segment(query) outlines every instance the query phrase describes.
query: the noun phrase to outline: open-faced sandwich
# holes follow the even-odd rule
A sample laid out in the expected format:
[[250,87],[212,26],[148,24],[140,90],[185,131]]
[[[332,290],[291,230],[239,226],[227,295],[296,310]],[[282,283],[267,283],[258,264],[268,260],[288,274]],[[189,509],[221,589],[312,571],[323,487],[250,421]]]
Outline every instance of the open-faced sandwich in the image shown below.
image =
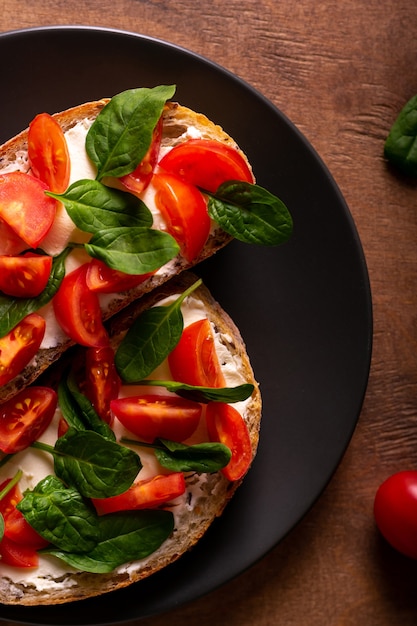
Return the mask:
[[169,564],[194,544],[223,509],[248,470],[256,451],[261,413],[260,395],[239,330],[193,274],[183,272],[214,253],[234,237],[248,243],[276,246],[291,235],[291,219],[283,202],[255,183],[250,164],[231,137],[204,116],[171,101],[175,88],[133,89],[106,100],[85,104],[55,115],[39,114],[27,129],[0,148],[0,526],[0,603],[35,605],[80,600],[131,584]]

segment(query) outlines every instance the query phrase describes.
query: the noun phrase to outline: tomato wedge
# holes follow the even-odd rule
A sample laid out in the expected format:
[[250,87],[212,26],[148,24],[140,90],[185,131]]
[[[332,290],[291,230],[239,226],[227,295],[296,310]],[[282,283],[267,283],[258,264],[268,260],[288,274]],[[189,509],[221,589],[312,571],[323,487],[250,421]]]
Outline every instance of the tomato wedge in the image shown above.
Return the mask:
[[192,323],[184,328],[181,338],[177,345],[168,357],[168,361],[173,379],[176,381],[198,386],[211,387],[225,387],[226,383],[215,348],[214,338],[209,320],[205,318]]
[[7,454],[12,454],[25,449],[41,435],[49,425],[54,415],[57,404],[57,394],[52,388],[37,386],[24,389],[0,406],[0,450]]
[[122,494],[104,499],[93,499],[92,501],[98,514],[102,515],[118,511],[146,509],[159,507],[182,495],[186,488],[184,475],[180,472],[176,472],[168,475],[157,475],[149,479],[143,480],[136,483],[128,490]]
[[59,124],[52,116],[47,113],[41,113],[35,117],[29,126],[28,135],[28,155],[32,174],[38,178],[46,184],[49,190],[56,193],[61,193],[65,191],[68,185],[70,177],[70,159],[65,136]]
[[120,178],[120,180],[125,187],[130,191],[136,194],[139,194],[146,189],[152,178],[153,172],[157,163],[162,139],[163,121],[162,115],[153,132],[152,141],[147,153],[141,162],[132,173]]
[[22,513],[18,509],[14,508],[7,516],[5,519],[5,529],[4,536],[18,544],[30,547],[35,550],[43,548],[47,546],[49,542],[42,538],[37,532],[26,520]]
[[180,247],[181,252],[188,262],[194,261],[203,248],[209,235],[211,222],[208,213],[206,201],[200,191],[174,174],[153,174],[152,183],[156,190],[155,203],[165,220],[168,232],[174,237]]
[[118,396],[121,382],[116,370],[114,363],[114,350],[109,346],[101,348],[89,348],[86,352],[85,383],[85,393],[99,416],[110,425],[113,421],[113,416],[110,409],[110,402]]
[[37,353],[44,336],[46,324],[44,319],[36,313],[32,313],[27,316],[19,323],[6,335],[0,338],[0,386],[5,385],[19,374]]
[[0,216],[26,244],[32,248],[37,248],[49,231],[53,223],[56,212],[56,201],[46,195],[47,185],[33,176],[17,171],[0,175]]
[[233,180],[245,181],[250,183],[254,181],[253,175],[243,156],[233,147],[214,140],[204,139],[192,139],[177,145],[164,156],[159,163],[159,166],[168,172],[175,174],[189,183],[207,191],[215,192],[222,183]]
[[157,438],[163,438],[178,442],[184,441],[192,435],[198,426],[202,411],[202,406],[196,402],[189,400],[166,395],[147,394],[147,395],[136,396],[114,399],[110,404],[112,411],[120,421],[127,429],[145,442],[152,442]]
[[25,568],[36,568],[39,564],[39,557],[36,550],[29,546],[20,544],[13,541],[4,536],[0,544],[0,563],[16,567]]
[[108,335],[103,325],[99,301],[97,294],[91,292],[87,286],[86,279],[88,264],[84,264],[65,276],[52,302],[56,319],[63,331],[75,342],[85,346],[94,347],[106,347],[109,343]]
[[252,450],[250,436],[247,426],[239,412],[232,406],[228,404],[212,402],[207,404],[206,411],[206,417],[208,433],[211,441],[223,443],[231,450],[232,454],[231,458],[227,466],[221,470],[228,480],[233,481],[240,480],[246,473],[250,465],[252,458]]
[[19,256],[0,255],[0,289],[4,294],[16,297],[37,297],[45,288],[49,278],[52,266],[52,257],[45,255],[41,255],[28,252]]
[[124,292],[141,284],[148,278],[153,275],[154,272],[138,275],[133,275],[109,268],[105,263],[97,259],[92,259],[89,263],[86,275],[86,279],[87,287],[92,291],[96,293],[103,293],[107,294]]

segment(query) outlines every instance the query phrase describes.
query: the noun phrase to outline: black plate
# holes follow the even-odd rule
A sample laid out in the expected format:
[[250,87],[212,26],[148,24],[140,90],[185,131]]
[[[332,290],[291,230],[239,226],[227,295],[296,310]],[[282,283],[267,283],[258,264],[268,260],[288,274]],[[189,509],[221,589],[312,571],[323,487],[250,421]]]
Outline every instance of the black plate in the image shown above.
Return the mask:
[[230,132],[248,154],[259,183],[281,197],[287,204],[294,218],[294,234],[290,243],[273,250],[233,243],[199,269],[207,284],[241,329],[263,394],[264,408],[260,447],[254,466],[222,518],[216,522],[195,549],[164,571],[130,588],[89,601],[54,607],[0,607],[0,619],[35,624],[113,624],[164,612],[210,591],[245,570],[263,556],[293,528],[322,492],[340,461],[357,422],[367,384],[371,350],[372,323],[371,302],[367,271],[360,242],[348,209],[333,179],[311,146],[281,112],[256,91],[224,69],[195,54],[171,44],[130,33],[94,28],[72,27],[51,27],[0,34],[0,56],[2,60],[2,96],[0,100],[0,143],[27,126],[34,115],[44,110],[51,113],[133,87],[176,83],[176,100],[203,112]]

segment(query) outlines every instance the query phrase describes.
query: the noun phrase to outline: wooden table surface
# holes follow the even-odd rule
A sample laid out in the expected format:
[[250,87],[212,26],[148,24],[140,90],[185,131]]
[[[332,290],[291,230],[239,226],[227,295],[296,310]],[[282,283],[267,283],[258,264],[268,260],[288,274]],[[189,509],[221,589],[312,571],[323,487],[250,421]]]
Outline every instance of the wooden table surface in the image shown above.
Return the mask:
[[417,92],[417,2],[397,0],[221,0],[199,3],[194,0],[71,0],[0,0],[0,31],[54,24],[82,24],[123,29],[161,38],[200,53],[242,77],[278,106],[312,143],[332,173],[349,206],[360,235],[367,260],[373,294],[374,316],[374,349],[368,389],[359,423],[344,459],[322,497],[295,530],[281,544],[248,571],[211,594],[164,615],[140,621],[141,626],[195,626],[271,626],[279,624],[283,626],[414,626],[417,622],[417,564],[389,550],[376,532],[372,515],[373,497],[380,482],[395,470],[417,468],[417,186],[388,171],[382,156],[383,142],[401,106]]

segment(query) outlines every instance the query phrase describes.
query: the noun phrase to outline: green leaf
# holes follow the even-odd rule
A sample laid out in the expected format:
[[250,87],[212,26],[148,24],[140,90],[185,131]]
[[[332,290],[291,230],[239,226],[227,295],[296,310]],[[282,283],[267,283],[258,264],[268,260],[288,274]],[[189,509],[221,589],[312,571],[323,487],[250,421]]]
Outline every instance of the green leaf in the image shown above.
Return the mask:
[[198,280],[171,304],[163,306],[155,306],[144,311],[135,321],[119,345],[115,355],[115,366],[122,380],[129,383],[138,382],[147,376],[160,365],[177,344],[181,336],[183,328],[183,317],[181,311],[181,305],[185,298],[193,292],[202,282]]
[[246,243],[270,246],[281,244],[288,240],[292,232],[292,218],[285,204],[278,198],[262,187],[245,182],[233,181],[222,184],[208,202],[208,210],[211,218],[215,220],[225,231],[237,239]]
[[31,491],[26,491],[22,499],[17,506],[27,521],[41,536],[61,549],[80,552],[93,550],[99,539],[99,531],[97,523],[97,516],[92,507],[88,506],[76,489],[64,486],[60,480],[54,476],[47,476]]
[[2,514],[0,514],[0,541],[2,540],[4,535],[5,525],[4,518]]
[[97,181],[106,176],[121,177],[133,171],[142,160],[146,153],[151,143],[153,131],[162,113],[165,103],[175,94],[175,86],[159,86],[152,89],[142,88],[127,90],[113,97],[96,118],[87,135],[86,142],[86,149],[90,158],[97,168]]
[[[108,424],[100,418],[94,409],[89,399],[84,395],[80,391],[73,373],[70,373],[66,381],[68,393],[71,395],[67,400],[71,401],[72,414],[69,418],[68,423],[77,426],[81,422],[85,429],[94,431],[101,435],[106,439],[113,441],[116,439],[114,432]],[[75,412],[76,418],[73,420]]]
[[110,497],[124,492],[131,486],[142,466],[139,456],[132,450],[107,439],[92,431],[79,431],[71,427],[65,435],[59,438],[55,444],[54,465],[55,474],[66,484],[75,487],[84,497],[97,498]]
[[113,513],[99,518],[100,540],[87,554],[80,554],[76,552],[65,552],[50,548],[42,551],[42,553],[52,554],[77,569],[93,573],[110,573],[117,567],[126,563],[146,558],[161,546],[174,530],[174,520],[172,512],[161,510],[145,510],[122,513]]
[[77,227],[86,232],[95,233],[101,230],[118,227],[152,227],[153,219],[151,212],[141,200],[132,194],[115,189],[110,188],[95,180],[79,180],[71,185],[63,194],[47,193],[63,203],[71,219]]
[[58,403],[63,417],[70,426],[78,430],[85,430],[86,426],[82,418],[82,414],[71,393],[67,381],[67,377],[65,376],[60,379],[57,391],[58,395]]
[[175,381],[165,381],[148,379],[137,381],[128,381],[131,382],[136,382],[142,385],[153,386],[158,386],[166,388],[167,390],[187,399],[202,403],[215,402],[230,403],[234,403],[246,400],[247,398],[251,396],[254,390],[254,385],[250,383],[244,383],[238,386],[217,388],[211,387],[194,386]]
[[417,94],[406,103],[391,128],[384,146],[384,156],[399,169],[406,174],[415,177],[417,176]]
[[[155,451],[155,455],[160,464],[167,469],[176,472],[178,471],[183,472],[212,473],[217,472],[228,464],[231,458],[231,450],[223,444],[219,443],[201,443],[193,445],[188,445],[163,439],[158,439]],[[161,449],[157,444],[161,444]]]
[[93,257],[101,260],[111,268],[130,274],[144,274],[158,269],[177,255],[179,251],[179,246],[169,234],[155,229],[136,227],[120,227],[97,232],[85,247],[88,254]]

